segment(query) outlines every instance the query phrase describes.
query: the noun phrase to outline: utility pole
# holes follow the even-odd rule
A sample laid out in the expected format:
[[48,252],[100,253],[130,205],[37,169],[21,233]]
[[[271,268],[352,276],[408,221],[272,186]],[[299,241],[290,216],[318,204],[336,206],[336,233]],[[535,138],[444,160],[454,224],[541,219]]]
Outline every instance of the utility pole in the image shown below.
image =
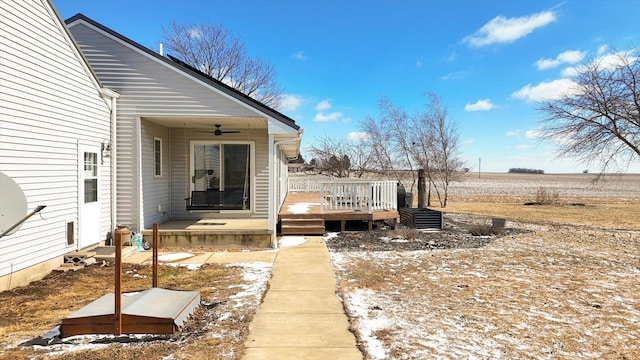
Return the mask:
[[478,178],[480,178],[481,170],[481,159],[480,157],[479,157],[478,161],[479,159],[478,174]]

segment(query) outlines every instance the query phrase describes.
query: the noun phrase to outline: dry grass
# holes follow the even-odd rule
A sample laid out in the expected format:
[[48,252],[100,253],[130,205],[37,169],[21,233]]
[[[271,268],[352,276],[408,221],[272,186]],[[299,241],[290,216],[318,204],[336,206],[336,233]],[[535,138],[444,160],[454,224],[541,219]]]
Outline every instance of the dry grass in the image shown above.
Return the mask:
[[[376,331],[387,335],[378,337],[390,358],[416,359],[440,357],[453,359],[473,357],[488,358],[621,358],[634,359],[640,357],[640,300],[637,296],[640,286],[637,280],[640,273],[640,240],[636,233],[593,230],[578,232],[572,227],[558,227],[501,239],[482,249],[401,253],[352,253],[347,256],[345,271],[340,274],[342,288],[348,300],[356,292],[366,288],[374,292],[368,298],[390,322],[388,326]],[[365,319],[353,318],[356,325]],[[405,354],[397,358],[392,354]]]
[[[343,252],[332,255],[338,269],[339,285],[356,332],[369,359],[481,358],[530,359],[640,359],[640,232],[640,179],[635,175],[601,188],[594,188],[578,176],[497,176],[459,185],[453,192],[447,212],[468,213],[508,219],[510,224],[530,231],[499,238],[484,248],[403,252]],[[543,185],[554,201],[554,205],[524,206],[524,202],[536,200],[536,191]],[[583,202],[584,206],[564,205]]]
[[585,206],[574,206],[570,205],[556,206],[547,205],[537,206],[526,206],[521,203],[470,202],[466,203],[452,202],[445,210],[446,212],[463,213],[505,218],[509,220],[540,224],[569,224],[616,229],[623,229],[640,230],[640,222],[638,218],[640,211],[640,203],[632,204],[585,204]]
[[[113,291],[113,267],[100,267],[96,265],[77,272],[53,273],[42,280],[20,288],[0,293],[0,302],[4,305],[0,309],[0,358],[25,359],[39,358],[62,359],[137,359],[144,358],[155,359],[180,353],[189,354],[190,358],[223,359],[240,358],[249,323],[256,309],[249,306],[236,309],[230,303],[231,313],[223,320],[210,319],[216,315],[207,310],[199,310],[187,326],[191,336],[184,339],[170,336],[167,341],[157,341],[145,343],[122,344],[114,343],[106,346],[56,355],[47,355],[45,351],[27,347],[17,347],[19,343],[43,334],[55,327],[64,317],[106,293]],[[159,267],[159,284],[164,288],[180,290],[199,290],[204,302],[224,304],[241,291],[244,282],[241,268],[215,265],[207,265],[195,271],[180,267],[164,266]],[[146,266],[124,264],[123,291],[128,292],[151,288],[151,268]],[[218,338],[210,335],[219,334]]]

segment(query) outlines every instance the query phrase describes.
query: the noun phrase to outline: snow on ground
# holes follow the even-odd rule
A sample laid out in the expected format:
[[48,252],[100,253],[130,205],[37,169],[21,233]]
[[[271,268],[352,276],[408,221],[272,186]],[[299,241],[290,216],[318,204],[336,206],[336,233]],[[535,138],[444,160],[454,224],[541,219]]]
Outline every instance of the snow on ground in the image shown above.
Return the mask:
[[336,269],[345,306],[364,349],[370,359],[505,359],[528,358],[544,359],[561,358],[571,359],[640,358],[640,304],[638,279],[640,275],[640,233],[581,229],[569,227],[527,233],[497,240],[484,248],[412,251],[351,251],[330,253]]
[[318,206],[321,204],[317,203],[304,203],[300,202],[302,203],[297,203],[290,205],[288,205],[288,211],[293,214],[306,214],[310,212],[310,207],[313,206]]
[[279,247],[294,247],[303,244],[307,241],[305,237],[301,236],[284,236],[280,239],[279,243]]
[[232,296],[231,296],[230,300],[234,302],[234,308],[238,308],[252,304],[252,305],[259,304],[266,289],[267,283],[271,276],[272,263],[268,262],[249,262],[245,263],[236,263],[230,264],[227,266],[242,267],[243,269],[243,278],[244,282],[241,286],[243,290]]

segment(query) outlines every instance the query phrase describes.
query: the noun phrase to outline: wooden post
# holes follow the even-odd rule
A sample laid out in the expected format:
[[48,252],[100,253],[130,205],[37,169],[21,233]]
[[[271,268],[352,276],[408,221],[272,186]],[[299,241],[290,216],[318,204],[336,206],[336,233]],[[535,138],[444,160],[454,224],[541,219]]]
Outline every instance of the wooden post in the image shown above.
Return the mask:
[[423,169],[419,169],[418,174],[418,201],[417,207],[420,208],[425,208],[426,206],[426,181],[425,170]]
[[113,331],[114,335],[118,336],[122,334],[122,290],[121,285],[122,263],[122,251],[123,237],[127,236],[130,237],[130,232],[127,227],[116,229],[114,233],[115,245],[115,280],[114,303],[114,329]]
[[152,287],[157,289],[158,285],[158,223],[153,223],[152,250],[152,266],[153,270],[152,281]]

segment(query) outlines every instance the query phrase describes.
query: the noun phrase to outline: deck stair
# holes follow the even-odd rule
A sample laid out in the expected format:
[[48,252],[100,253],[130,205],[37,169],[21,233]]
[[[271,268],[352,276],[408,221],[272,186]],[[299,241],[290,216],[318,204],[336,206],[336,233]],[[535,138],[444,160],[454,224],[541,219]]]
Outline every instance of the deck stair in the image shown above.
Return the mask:
[[281,218],[280,222],[281,226],[281,235],[321,235],[325,233],[325,220],[321,218]]

